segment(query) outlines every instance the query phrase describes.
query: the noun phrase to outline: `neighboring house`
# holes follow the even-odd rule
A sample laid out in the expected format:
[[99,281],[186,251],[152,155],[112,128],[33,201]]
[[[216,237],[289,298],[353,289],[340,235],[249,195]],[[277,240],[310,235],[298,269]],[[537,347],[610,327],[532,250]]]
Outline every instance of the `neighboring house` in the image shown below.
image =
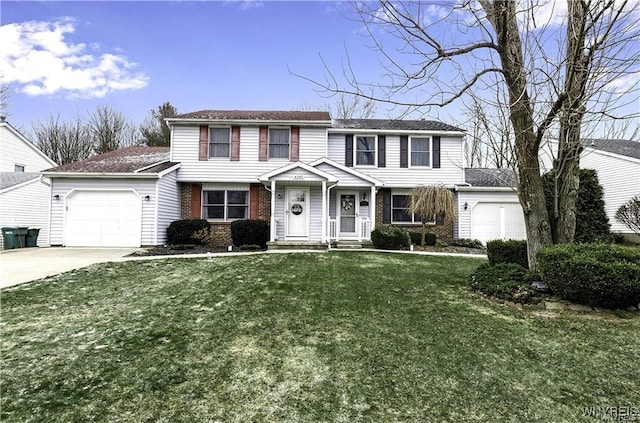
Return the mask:
[[51,181],[51,245],[107,247],[137,247],[143,245],[157,245],[166,243],[166,229],[170,222],[180,218],[180,195],[176,179],[176,173],[180,165],[169,161],[169,147],[128,147],[77,162],[66,164],[43,172]]
[[[0,116],[0,227],[39,227],[38,246],[48,245],[49,233],[49,219],[50,189],[49,182],[41,177],[40,171],[56,165],[54,161],[49,158],[36,147],[4,118]],[[1,247],[4,247],[4,239],[0,237]]]
[[[463,164],[463,130],[437,121],[364,119],[334,120],[325,112],[271,111],[223,111],[205,110],[166,119],[172,130],[170,152],[157,150],[158,155],[150,154],[151,149],[143,147],[128,148],[45,172],[52,180],[52,245],[151,245],[164,243],[166,230],[171,221],[181,218],[202,218],[210,221],[216,244],[231,244],[231,221],[257,217],[271,222],[270,246],[303,245],[325,247],[329,244],[360,243],[369,241],[371,232],[376,226],[393,225],[420,231],[420,217],[406,212],[410,189],[418,185],[440,184],[457,193],[460,222],[444,223],[435,216],[430,218],[429,230],[445,240],[461,237],[520,235],[500,228],[510,225],[514,194],[501,186],[480,187],[485,181],[470,178]],[[119,234],[106,243],[93,228],[111,227],[110,233]],[[501,216],[505,213],[505,222],[493,219],[483,224],[476,216]],[[119,167],[124,162],[129,164],[126,169]]]
[[[640,142],[620,139],[584,139],[583,144],[584,149],[580,159],[580,168],[595,169],[604,192],[605,209],[611,226],[611,231],[632,238],[632,231],[623,224],[615,219],[615,215],[620,206],[635,196],[640,196]],[[553,157],[547,148],[542,157],[542,163],[546,171],[553,168]],[[552,141],[549,145],[556,146],[558,141]]]

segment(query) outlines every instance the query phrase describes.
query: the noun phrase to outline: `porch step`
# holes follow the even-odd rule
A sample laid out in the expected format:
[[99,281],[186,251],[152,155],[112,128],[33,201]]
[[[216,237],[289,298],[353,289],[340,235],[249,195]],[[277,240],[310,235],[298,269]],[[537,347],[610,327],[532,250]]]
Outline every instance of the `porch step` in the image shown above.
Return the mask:
[[309,242],[287,241],[275,241],[273,242],[267,242],[267,246],[268,250],[328,250],[328,244],[320,242]]
[[363,245],[363,242],[357,241],[339,241],[332,245],[334,249],[361,249],[365,246],[369,246],[368,245]]

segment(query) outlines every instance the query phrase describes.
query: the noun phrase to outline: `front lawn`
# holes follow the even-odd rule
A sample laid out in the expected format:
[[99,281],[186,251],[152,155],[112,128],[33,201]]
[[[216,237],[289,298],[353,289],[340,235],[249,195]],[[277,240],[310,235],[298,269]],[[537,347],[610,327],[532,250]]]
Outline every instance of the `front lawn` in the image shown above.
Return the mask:
[[464,289],[467,277],[483,260],[369,252],[335,252],[311,254],[266,254],[208,259],[170,259],[98,265],[1,292],[1,422],[102,422],[391,421],[527,421],[599,421],[610,410],[633,412],[640,408],[640,318],[621,319],[611,314],[561,314],[524,312],[491,303]]

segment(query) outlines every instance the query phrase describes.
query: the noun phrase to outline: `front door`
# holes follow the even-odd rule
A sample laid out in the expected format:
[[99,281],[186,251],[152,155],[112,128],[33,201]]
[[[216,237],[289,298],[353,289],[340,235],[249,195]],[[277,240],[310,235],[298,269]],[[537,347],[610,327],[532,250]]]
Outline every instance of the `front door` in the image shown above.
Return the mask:
[[357,237],[356,226],[356,219],[358,203],[357,202],[357,197],[355,193],[343,193],[339,195],[339,201],[338,208],[340,215],[339,217],[340,221],[340,231],[339,236],[348,238],[349,237]]
[[309,205],[310,202],[308,189],[290,188],[286,192],[287,199],[286,220],[286,235],[289,237],[308,237],[308,227]]

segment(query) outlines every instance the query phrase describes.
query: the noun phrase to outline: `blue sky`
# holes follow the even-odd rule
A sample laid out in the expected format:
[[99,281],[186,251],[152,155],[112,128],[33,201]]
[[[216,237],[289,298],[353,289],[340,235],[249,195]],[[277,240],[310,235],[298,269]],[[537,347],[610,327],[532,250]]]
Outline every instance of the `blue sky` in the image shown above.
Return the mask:
[[[206,109],[292,109],[303,104],[320,105],[333,101],[317,95],[311,83],[292,75],[289,70],[318,79],[324,76],[320,55],[330,64],[339,69],[345,46],[358,57],[358,68],[367,73],[377,68],[374,55],[364,46],[369,41],[358,33],[358,24],[344,18],[339,12],[346,4],[326,2],[208,2],[24,2],[2,1],[2,25],[21,24],[20,30],[38,34],[49,39],[47,49],[57,51],[41,62],[34,58],[24,66],[36,69],[33,81],[16,81],[12,86],[9,111],[11,122],[28,127],[32,119],[43,118],[52,112],[67,118],[93,110],[98,105],[108,105],[139,122],[154,108],[168,100],[182,112]],[[82,67],[92,76],[83,84],[83,77],[58,68],[60,58],[91,56]],[[50,89],[37,88],[43,84],[34,80],[48,74]],[[107,86],[100,78],[118,82]],[[30,71],[18,68],[20,75],[27,75]]]
[[[290,110],[303,105],[310,107],[336,102],[318,94],[312,83],[291,74],[289,70],[314,80],[322,80],[327,74],[320,56],[332,71],[339,75],[348,50],[354,71],[359,79],[366,81],[380,81],[384,72],[361,23],[348,17],[354,14],[348,2],[318,1],[284,2],[268,1],[110,1],[5,1],[0,2],[0,73],[11,85],[9,120],[15,125],[28,131],[33,120],[44,120],[51,112],[68,121],[78,115],[85,116],[99,106],[107,105],[123,113],[136,123],[142,122],[151,109],[169,100],[182,113],[205,109],[265,109]],[[461,126],[466,124],[461,102],[457,101],[444,109],[421,109],[425,116]],[[565,7],[541,7],[537,20],[546,20],[555,26]],[[443,25],[431,29],[444,37],[459,42],[461,36]],[[384,105],[377,105],[377,117],[397,117],[400,111]],[[425,13],[425,19],[441,17],[442,9],[433,4]],[[629,103],[628,110],[640,109],[636,93]],[[413,91],[408,98],[420,98],[421,92]],[[399,45],[388,39],[386,47]]]

